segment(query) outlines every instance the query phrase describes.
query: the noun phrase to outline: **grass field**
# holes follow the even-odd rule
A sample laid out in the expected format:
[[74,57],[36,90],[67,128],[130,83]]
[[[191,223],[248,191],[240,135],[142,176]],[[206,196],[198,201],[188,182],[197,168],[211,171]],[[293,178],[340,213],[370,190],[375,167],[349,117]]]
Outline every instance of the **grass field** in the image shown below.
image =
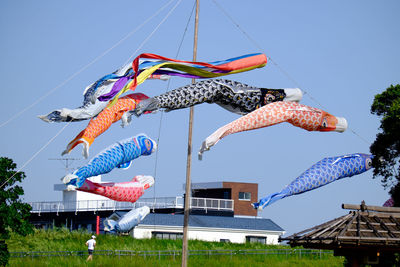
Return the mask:
[[[87,256],[85,242],[90,238],[91,234],[86,232],[76,231],[70,232],[64,228],[55,230],[36,230],[34,234],[24,237],[13,235],[11,239],[7,241],[9,252],[20,252],[72,251],[71,256],[33,257],[10,258],[10,266],[109,266],[117,267],[122,266],[181,266],[181,257],[179,256],[182,246],[182,240],[166,240],[150,239],[140,240],[127,236],[101,235],[97,237],[96,251],[121,251],[125,250],[135,252],[142,251],[177,251],[177,256],[167,256],[159,255],[155,252],[153,256],[143,256],[143,252],[139,256],[134,254],[130,256],[118,256],[118,252],[110,255],[94,255],[93,262],[86,263]],[[229,243],[194,241],[189,241],[189,251],[219,250],[225,250],[229,252],[225,255],[189,255],[188,266],[214,266],[218,267],[227,266],[330,266],[343,266],[344,259],[340,257],[335,257],[331,254],[315,255],[301,255],[291,254],[292,249],[287,246],[274,246],[255,243],[237,244]],[[244,255],[243,251],[265,250],[266,249],[286,249],[288,254],[271,255],[249,254]]]
[[[124,266],[169,266],[173,267],[177,266],[181,266],[181,259],[163,258],[159,260],[158,258],[129,258],[105,257],[103,256],[95,257],[92,262],[86,262],[86,257],[71,257],[70,258],[50,257],[32,259],[28,258],[22,259],[11,259],[9,263],[12,266],[27,266],[31,267],[36,266],[112,266],[115,267]],[[343,266],[343,261],[335,258],[317,260],[309,259],[279,259],[266,257],[258,258],[252,256],[242,257],[233,257],[217,256],[219,257],[207,258],[197,258],[189,257],[188,266],[220,267],[227,266],[235,266],[239,267],[247,266],[251,267],[256,266],[291,267],[292,266],[308,266],[312,267],[319,266]]]

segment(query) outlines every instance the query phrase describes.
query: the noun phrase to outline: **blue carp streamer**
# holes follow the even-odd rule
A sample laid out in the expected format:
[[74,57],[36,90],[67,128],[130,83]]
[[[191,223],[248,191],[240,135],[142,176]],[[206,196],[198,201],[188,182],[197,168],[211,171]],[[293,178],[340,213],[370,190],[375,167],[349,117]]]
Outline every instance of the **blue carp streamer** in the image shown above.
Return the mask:
[[149,155],[155,151],[157,147],[157,143],[144,134],[139,134],[139,135],[120,141],[107,148],[94,157],[87,165],[80,168],[71,174],[67,174],[62,180],[66,185],[67,183],[69,189],[73,189],[77,187],[81,187],[87,178],[103,174],[108,173],[115,168],[121,168],[125,169],[129,168],[133,160],[143,155]]
[[280,199],[290,196],[303,193],[320,187],[340,179],[360,174],[370,169],[372,165],[371,165],[373,155],[356,153],[347,155],[325,158],[315,164],[288,185],[280,192],[271,194],[263,198],[257,203],[252,204],[254,208],[262,210],[264,208]]

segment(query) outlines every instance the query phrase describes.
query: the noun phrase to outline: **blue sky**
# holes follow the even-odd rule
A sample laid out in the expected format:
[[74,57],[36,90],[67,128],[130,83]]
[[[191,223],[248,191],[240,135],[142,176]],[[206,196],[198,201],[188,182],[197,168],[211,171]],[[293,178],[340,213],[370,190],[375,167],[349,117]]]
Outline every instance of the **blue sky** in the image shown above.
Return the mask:
[[[194,120],[192,182],[230,181],[259,183],[259,198],[280,190],[321,158],[352,153],[369,153],[369,147],[379,130],[379,118],[369,113],[374,96],[393,84],[399,83],[400,41],[400,3],[396,1],[310,1],[241,1],[215,0],[240,27],[234,24],[212,0],[202,0],[200,4],[199,40],[197,57],[199,61],[220,60],[255,52],[262,52],[272,59],[265,68],[226,77],[255,86],[273,88],[288,88],[299,87],[306,92],[301,103],[323,109],[332,114],[346,118],[350,128],[344,133],[307,132],[286,123],[226,137],[204,155],[203,161],[198,161],[195,155],[203,140],[218,128],[239,117],[215,105],[205,104],[196,106]],[[0,107],[0,155],[12,158],[28,177],[23,183],[26,201],[48,201],[61,200],[61,194],[52,188],[65,174],[64,162],[57,160],[69,141],[87,125],[88,121],[69,124],[63,131],[64,124],[47,124],[36,117],[62,107],[74,108],[82,104],[82,94],[85,87],[102,76],[115,70],[132,57],[144,52],[159,54],[168,57],[176,57],[194,1],[174,1],[145,25],[139,28],[144,21],[155,14],[168,1],[13,1],[0,1],[0,75],[2,82],[3,101]],[[134,118],[130,127],[122,128],[117,123],[95,141],[90,150],[91,157],[116,141],[142,132],[157,140],[160,131],[158,160],[155,155],[135,160],[131,168],[125,171],[117,170],[103,176],[103,180],[126,181],[139,174],[156,175],[156,186],[146,192],[145,197],[160,197],[182,195],[185,179],[189,109],[164,113],[160,113]],[[340,208],[342,203],[358,204],[364,199],[368,205],[381,205],[388,199],[388,194],[370,171],[361,175],[338,181],[314,191],[280,200],[258,214],[263,217],[272,219],[290,234],[348,213]],[[193,43],[193,17],[178,55],[178,59],[191,60]],[[147,81],[136,89],[151,97],[167,91],[167,82]],[[86,164],[78,147],[67,158],[82,158],[71,162],[71,168]],[[169,90],[192,82],[182,78],[172,78]],[[176,3],[180,3],[163,24],[159,25]],[[118,42],[138,28],[130,37]]]

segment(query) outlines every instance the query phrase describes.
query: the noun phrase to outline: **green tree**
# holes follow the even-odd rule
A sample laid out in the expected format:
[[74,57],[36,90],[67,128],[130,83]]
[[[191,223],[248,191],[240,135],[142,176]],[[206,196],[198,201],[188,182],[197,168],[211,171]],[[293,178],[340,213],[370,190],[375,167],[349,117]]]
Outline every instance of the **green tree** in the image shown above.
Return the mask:
[[375,96],[374,101],[371,107],[371,113],[381,117],[380,126],[381,131],[377,134],[376,139],[370,147],[370,150],[374,157],[372,164],[374,168],[373,171],[374,178],[379,176],[382,177],[382,183],[385,188],[390,188],[390,192],[395,206],[400,206],[400,123],[400,84],[394,86],[392,85],[383,92]]
[[24,192],[21,186],[15,185],[16,182],[21,182],[26,177],[24,173],[15,171],[16,165],[11,159],[4,157],[0,157],[0,236],[0,265],[4,265],[8,264],[9,254],[7,247],[6,240],[10,238],[10,231],[11,231],[24,236],[30,233],[33,233],[33,226],[29,223],[28,218],[30,215],[31,205],[24,203],[19,199],[24,193]]

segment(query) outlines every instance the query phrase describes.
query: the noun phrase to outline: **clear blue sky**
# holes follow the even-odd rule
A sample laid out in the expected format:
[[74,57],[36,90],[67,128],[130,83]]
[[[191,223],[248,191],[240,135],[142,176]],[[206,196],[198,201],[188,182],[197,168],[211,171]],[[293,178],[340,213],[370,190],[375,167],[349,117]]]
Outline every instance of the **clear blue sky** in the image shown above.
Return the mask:
[[[321,108],[337,116],[346,117],[350,128],[344,133],[308,132],[287,124],[232,135],[225,138],[204,155],[203,161],[198,161],[195,156],[203,140],[218,128],[239,117],[215,105],[205,104],[196,106],[194,122],[192,182],[232,181],[259,183],[259,197],[278,191],[317,161],[325,157],[354,153],[369,153],[369,147],[379,130],[379,118],[369,113],[374,96],[393,84],[400,83],[400,30],[400,1],[343,1],[248,1],[216,0],[219,4],[254,41],[249,40],[211,0],[202,0],[200,10],[198,61],[220,60],[255,52],[264,52],[275,61],[261,69],[227,77],[250,85],[273,88],[298,87],[307,92],[301,103]],[[176,9],[140,49],[142,43],[165,17],[176,1],[127,39],[89,66],[84,68],[160,9],[168,1],[7,1],[0,1],[0,74],[2,85],[1,124],[47,94],[51,93],[19,116],[0,128],[0,155],[10,157],[21,167],[35,156],[23,170],[28,175],[23,184],[26,201],[50,201],[61,200],[61,193],[53,191],[53,186],[65,173],[63,162],[57,160],[69,141],[87,125],[87,121],[69,124],[46,148],[42,149],[66,124],[46,124],[36,117],[62,107],[75,108],[82,103],[82,94],[85,87],[102,76],[115,70],[133,56],[146,52],[175,57],[194,2],[186,0],[181,2]],[[123,129],[117,123],[94,142],[90,151],[92,157],[114,142],[143,132],[157,140],[161,124],[158,162],[155,155],[136,160],[131,168],[125,171],[117,170],[103,176],[103,180],[126,181],[139,174],[156,175],[156,185],[146,193],[144,197],[158,197],[182,195],[185,179],[189,109],[165,113],[160,124],[160,113],[134,118],[130,126]],[[373,180],[370,172],[333,183],[314,191],[280,200],[258,214],[263,217],[272,219],[290,234],[348,213],[340,208],[342,203],[358,204],[364,199],[368,205],[381,205],[389,197],[378,179]],[[147,81],[136,90],[152,97],[166,91],[168,83],[159,81]],[[193,43],[193,20],[191,20],[178,59],[191,60]],[[170,90],[191,82],[182,78],[173,78]],[[82,158],[79,147],[70,154],[68,158]],[[71,167],[83,166],[87,160],[73,161]]]

